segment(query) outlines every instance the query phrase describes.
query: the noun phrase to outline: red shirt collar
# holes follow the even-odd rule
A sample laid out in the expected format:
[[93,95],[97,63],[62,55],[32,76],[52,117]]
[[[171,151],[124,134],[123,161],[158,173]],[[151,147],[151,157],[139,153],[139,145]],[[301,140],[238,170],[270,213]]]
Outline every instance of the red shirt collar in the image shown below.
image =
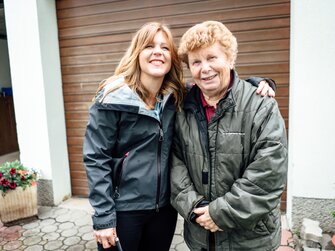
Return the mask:
[[200,92],[201,102],[203,107],[205,108],[208,107],[212,107],[214,106],[210,106],[205,99],[203,94],[201,90]]
[[204,108],[205,113],[208,124],[214,114],[216,109],[215,108],[214,106],[210,106],[205,99],[203,94],[204,93],[200,92],[201,101],[202,105]]

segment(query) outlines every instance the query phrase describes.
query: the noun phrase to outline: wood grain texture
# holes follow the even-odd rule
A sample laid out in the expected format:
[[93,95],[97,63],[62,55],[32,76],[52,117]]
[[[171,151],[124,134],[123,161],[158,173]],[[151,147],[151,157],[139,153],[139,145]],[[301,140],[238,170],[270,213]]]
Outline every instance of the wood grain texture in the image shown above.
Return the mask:
[[[237,69],[240,77],[244,78],[253,75],[271,77],[277,82],[277,88],[276,97],[287,126],[288,123],[289,73],[290,15],[290,1],[286,0],[208,0],[204,1],[180,0],[144,0],[140,1],[134,0],[115,1],[109,0],[56,0],[58,21],[64,100],[71,174],[72,190],[73,195],[87,196],[87,183],[81,155],[83,136],[88,116],[88,108],[95,93],[100,81],[112,75],[115,68],[127,48],[134,33],[145,23],[149,21],[158,21],[168,24],[174,34],[177,45],[183,33],[192,25],[207,20],[215,20],[223,22],[237,37],[239,45],[239,52],[237,60]],[[185,67],[185,77],[187,81],[191,81],[190,75]],[[282,209],[286,209],[283,202]]]

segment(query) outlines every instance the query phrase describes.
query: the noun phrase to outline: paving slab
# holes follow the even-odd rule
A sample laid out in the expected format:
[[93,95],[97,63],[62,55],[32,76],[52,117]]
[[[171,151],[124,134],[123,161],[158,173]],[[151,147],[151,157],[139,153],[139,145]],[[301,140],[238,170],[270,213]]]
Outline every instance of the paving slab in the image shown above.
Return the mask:
[[[18,251],[22,250],[27,251],[63,250],[72,251],[97,251],[96,244],[93,234],[91,215],[93,211],[89,204],[87,199],[79,199],[75,198],[67,201],[56,207],[49,207],[41,206],[38,210],[38,217],[23,221],[18,221],[13,225],[8,227],[0,222],[0,251],[14,250]],[[170,251],[189,251],[189,250],[183,239],[183,219],[179,215],[173,240]],[[282,245],[288,244],[287,240],[292,236],[289,230],[285,230],[283,233]],[[291,251],[294,249],[284,246],[276,251]]]

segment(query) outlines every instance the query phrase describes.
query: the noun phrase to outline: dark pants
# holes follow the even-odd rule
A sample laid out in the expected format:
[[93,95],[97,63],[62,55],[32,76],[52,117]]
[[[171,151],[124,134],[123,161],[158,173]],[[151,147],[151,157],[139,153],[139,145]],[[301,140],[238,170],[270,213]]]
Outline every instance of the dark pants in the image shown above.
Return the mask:
[[[147,210],[133,211],[117,212],[117,232],[123,251],[169,251],[175,230],[177,215],[176,210],[170,205],[168,205],[159,209],[159,213],[154,210]],[[117,247],[112,247],[108,249],[104,249],[102,245],[98,244],[98,250],[100,251],[104,250],[113,251],[117,251]]]
[[208,239],[209,245],[209,249],[201,248],[201,251],[215,251],[215,237],[214,233],[210,232],[208,232]]

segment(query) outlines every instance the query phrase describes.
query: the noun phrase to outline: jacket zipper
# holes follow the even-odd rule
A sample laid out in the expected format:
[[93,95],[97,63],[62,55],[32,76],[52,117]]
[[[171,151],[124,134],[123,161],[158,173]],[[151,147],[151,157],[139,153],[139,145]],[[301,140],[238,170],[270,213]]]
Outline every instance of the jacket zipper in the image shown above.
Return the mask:
[[156,203],[156,212],[159,212],[159,203],[160,191],[161,181],[160,183],[161,175],[161,148],[162,142],[164,139],[164,133],[161,125],[160,123],[159,132],[159,139],[158,146],[157,163],[157,186]]
[[[209,186],[208,193],[208,200],[211,201],[211,168],[210,159],[209,148],[208,150],[209,145],[208,138],[205,137],[207,141],[208,142],[203,142],[206,147],[205,148],[207,156],[209,160],[209,169],[208,186]],[[200,141],[203,137],[201,132],[205,130],[202,129],[204,129],[200,121],[200,119],[197,114],[198,113],[197,111],[193,111],[193,113],[195,117],[198,124],[199,130]],[[207,134],[206,130],[205,132],[204,131],[205,135]]]
[[[207,147],[207,155],[209,159],[209,179],[208,184],[209,182],[209,187],[208,192],[209,190],[208,198],[209,196],[209,202],[211,202],[211,188],[212,182],[211,184],[212,178],[212,169],[211,165],[209,149]],[[208,241],[209,239],[210,241],[210,236],[211,232],[209,231],[207,231],[207,235]],[[207,249],[210,250],[211,243],[209,241],[207,242],[208,244]],[[209,142],[207,143],[208,145],[209,147]],[[215,241],[215,236],[214,239]]]
[[121,181],[122,173],[122,172],[124,165],[125,160],[129,153],[130,152],[126,152],[124,156],[122,157],[122,161],[121,168],[118,169],[116,174],[115,185],[114,191],[113,198],[116,199],[120,197],[119,189]]
[[[208,147],[206,147],[206,150],[207,156],[209,160],[209,169],[208,186],[208,199],[210,203],[211,201],[211,185],[212,173],[210,161],[210,156]],[[196,111],[193,112],[198,124],[199,129],[200,139],[202,138],[201,131],[203,131],[203,127],[202,126],[199,118]],[[210,241],[209,243],[210,237],[210,231],[207,231],[206,235],[207,243],[207,250],[210,250]],[[207,142],[204,142],[205,146],[209,146],[208,138],[207,137]],[[204,133],[207,134],[207,132]]]

